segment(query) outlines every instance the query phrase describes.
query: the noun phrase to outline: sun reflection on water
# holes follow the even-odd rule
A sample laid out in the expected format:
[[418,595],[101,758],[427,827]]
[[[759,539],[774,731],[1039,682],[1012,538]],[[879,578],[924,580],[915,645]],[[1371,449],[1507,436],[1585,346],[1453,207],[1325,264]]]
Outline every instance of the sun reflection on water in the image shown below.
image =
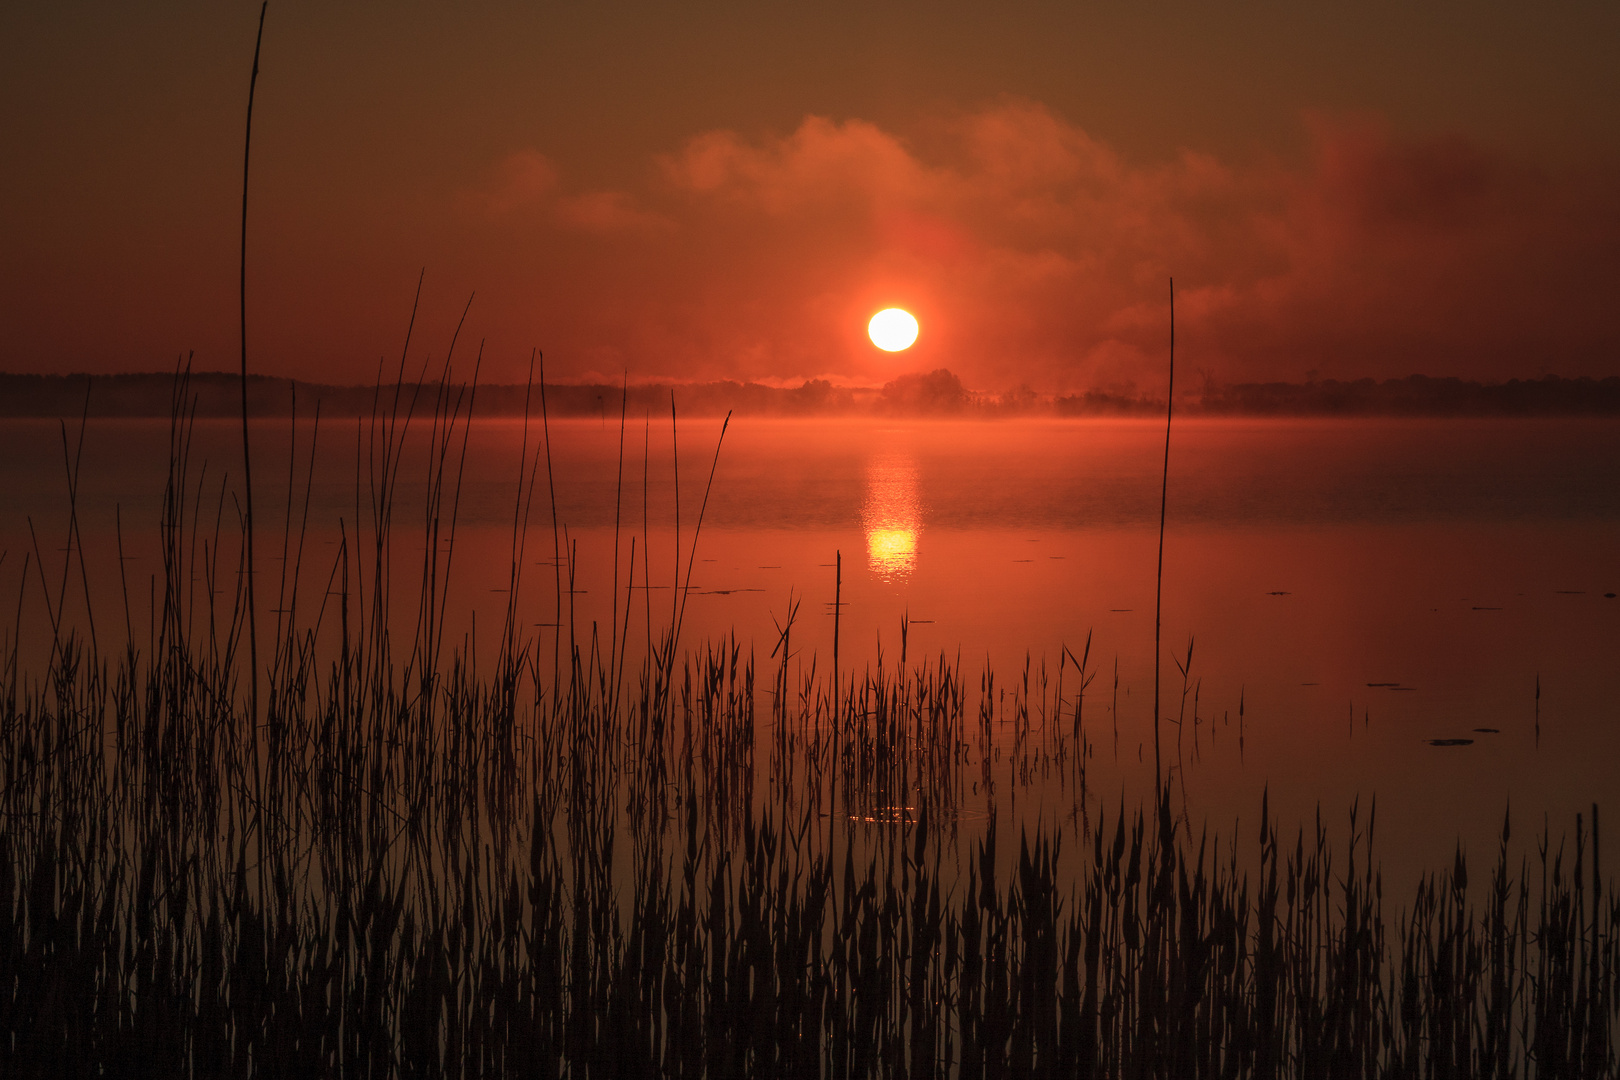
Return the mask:
[[890,453],[876,456],[868,463],[863,521],[867,547],[869,569],[885,582],[900,583],[907,579],[915,566],[921,517],[917,488],[917,472],[915,462],[909,455]]

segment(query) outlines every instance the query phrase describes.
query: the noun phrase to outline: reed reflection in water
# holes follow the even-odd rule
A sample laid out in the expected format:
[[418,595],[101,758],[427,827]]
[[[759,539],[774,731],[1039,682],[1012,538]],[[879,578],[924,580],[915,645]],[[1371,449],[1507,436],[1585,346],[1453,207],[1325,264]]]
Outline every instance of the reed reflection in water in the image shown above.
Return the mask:
[[870,570],[883,581],[899,584],[907,580],[915,567],[921,523],[921,506],[918,494],[918,477],[915,459],[903,450],[876,454],[868,463],[866,474],[866,495],[862,515]]

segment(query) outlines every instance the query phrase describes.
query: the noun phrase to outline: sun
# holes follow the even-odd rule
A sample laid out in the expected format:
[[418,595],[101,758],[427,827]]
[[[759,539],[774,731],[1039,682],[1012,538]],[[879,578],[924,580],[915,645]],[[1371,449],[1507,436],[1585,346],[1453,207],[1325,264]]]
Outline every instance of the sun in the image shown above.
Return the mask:
[[868,328],[869,337],[878,348],[890,352],[897,352],[908,348],[917,340],[919,328],[916,318],[901,308],[887,308],[877,313],[871,318]]

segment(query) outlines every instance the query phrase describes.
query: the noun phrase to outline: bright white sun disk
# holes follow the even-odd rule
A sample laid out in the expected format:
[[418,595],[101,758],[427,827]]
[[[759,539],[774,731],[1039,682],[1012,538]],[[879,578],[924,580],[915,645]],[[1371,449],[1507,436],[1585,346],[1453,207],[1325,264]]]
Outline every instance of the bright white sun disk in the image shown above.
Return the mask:
[[917,338],[919,330],[918,321],[908,312],[899,308],[887,308],[875,314],[869,322],[868,330],[870,339],[878,348],[891,352],[901,351],[911,346]]

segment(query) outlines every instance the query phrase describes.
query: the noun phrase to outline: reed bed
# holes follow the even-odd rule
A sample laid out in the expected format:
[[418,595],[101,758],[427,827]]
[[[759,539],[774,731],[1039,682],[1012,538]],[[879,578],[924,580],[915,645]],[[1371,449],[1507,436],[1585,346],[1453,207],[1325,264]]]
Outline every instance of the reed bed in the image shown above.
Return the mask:
[[[1347,831],[1285,825],[1265,807],[1244,836],[1197,835],[1167,787],[1146,805],[1017,831],[997,824],[995,789],[1042,779],[1085,785],[1090,651],[1025,670],[1009,689],[944,659],[827,673],[791,660],[792,617],[761,679],[752,649],[735,640],[682,645],[679,610],[626,674],[627,630],[583,633],[562,612],[550,650],[518,631],[518,572],[545,449],[526,446],[514,517],[514,576],[494,669],[480,671],[471,644],[444,641],[460,466],[474,392],[450,384],[447,370],[423,415],[385,395],[361,427],[355,518],[332,565],[306,571],[297,498],[289,493],[276,624],[257,697],[244,684],[245,566],[221,564],[228,500],[191,461],[186,382],[179,378],[161,533],[163,565],[143,646],[125,593],[126,645],[110,651],[64,614],[77,545],[59,581],[31,567],[51,615],[46,667],[22,671],[20,615],[0,689],[0,1076],[1323,1077],[1612,1077],[1620,908],[1598,865],[1598,809],[1577,822],[1573,842],[1546,832],[1521,856],[1507,823],[1482,885],[1462,854],[1388,906],[1374,848],[1375,814],[1352,809]],[[392,537],[402,445],[413,422],[429,425],[421,586],[401,635]],[[574,561],[554,528],[559,581]]]

